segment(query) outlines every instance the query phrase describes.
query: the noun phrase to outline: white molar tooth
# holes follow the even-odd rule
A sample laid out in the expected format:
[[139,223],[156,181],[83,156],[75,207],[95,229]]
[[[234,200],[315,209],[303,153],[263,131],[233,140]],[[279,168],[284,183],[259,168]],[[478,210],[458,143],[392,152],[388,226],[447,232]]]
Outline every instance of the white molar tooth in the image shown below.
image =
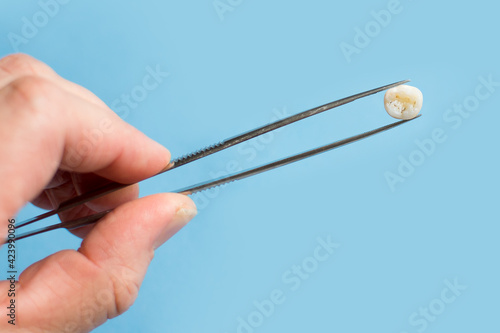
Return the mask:
[[402,119],[407,120],[415,118],[419,113],[423,104],[423,93],[417,88],[406,85],[401,85],[388,90],[385,95],[384,100],[385,108],[389,115],[397,119]]

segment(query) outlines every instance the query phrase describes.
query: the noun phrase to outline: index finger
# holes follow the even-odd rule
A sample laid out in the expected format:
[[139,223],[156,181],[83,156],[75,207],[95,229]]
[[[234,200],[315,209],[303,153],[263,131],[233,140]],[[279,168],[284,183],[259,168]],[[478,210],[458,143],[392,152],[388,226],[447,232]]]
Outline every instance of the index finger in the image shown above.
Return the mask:
[[24,77],[15,80],[0,90],[0,142],[9,144],[0,144],[0,156],[10,162],[0,164],[0,182],[4,185],[0,193],[0,210],[3,220],[12,215],[26,203],[34,198],[50,180],[58,168],[69,171],[85,173],[92,172],[111,180],[122,183],[133,183],[149,177],[157,173],[167,166],[170,159],[168,150],[122,120],[111,109],[91,103],[60,88],[48,80],[37,77]]

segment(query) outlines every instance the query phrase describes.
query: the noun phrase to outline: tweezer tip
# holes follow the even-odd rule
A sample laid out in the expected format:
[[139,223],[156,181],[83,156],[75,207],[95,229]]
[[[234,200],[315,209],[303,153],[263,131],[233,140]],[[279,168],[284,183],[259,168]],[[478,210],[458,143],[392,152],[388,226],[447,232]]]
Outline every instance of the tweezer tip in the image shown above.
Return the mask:
[[404,123],[409,122],[421,117],[422,115],[423,114],[418,114],[418,115],[410,119],[404,119],[399,122],[400,123]]
[[405,84],[411,82],[411,79],[405,79],[407,80],[403,80],[396,83],[395,85],[400,85]]

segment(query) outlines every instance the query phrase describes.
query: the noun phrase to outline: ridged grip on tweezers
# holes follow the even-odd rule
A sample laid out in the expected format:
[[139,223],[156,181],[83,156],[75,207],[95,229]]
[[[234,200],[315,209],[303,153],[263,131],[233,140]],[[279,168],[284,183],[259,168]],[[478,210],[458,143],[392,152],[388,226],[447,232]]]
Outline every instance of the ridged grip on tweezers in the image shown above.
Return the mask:
[[176,168],[178,167],[192,162],[219,151],[227,148],[225,145],[225,141],[223,141],[206,147],[173,160],[173,165],[170,169]]

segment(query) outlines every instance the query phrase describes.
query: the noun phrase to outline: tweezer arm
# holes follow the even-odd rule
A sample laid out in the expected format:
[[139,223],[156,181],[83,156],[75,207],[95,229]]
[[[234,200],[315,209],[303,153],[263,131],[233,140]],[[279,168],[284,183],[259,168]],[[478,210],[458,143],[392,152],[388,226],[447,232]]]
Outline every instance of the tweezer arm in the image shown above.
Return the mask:
[[358,99],[366,97],[391,88],[400,85],[410,82],[410,80],[404,80],[388,85],[384,86],[360,93],[305,111],[257,128],[222,141],[216,144],[174,160],[173,162],[173,166],[159,173],[160,174],[167,171],[189,163],[223,150],[280,128],[307,118],[324,112],[352,102]]
[[[408,82],[411,80],[404,80],[350,96],[300,113],[274,122],[222,141],[218,143],[195,152],[176,159],[160,172],[153,177],[215,153],[251,139],[301,120],[326,111],[352,102],[358,99],[363,98]],[[102,187],[63,202],[57,208],[25,221],[18,224],[17,228],[23,227],[77,206],[87,202],[132,185],[133,184],[123,184],[112,182]]]
[[53,225],[42,228],[16,236],[15,241],[19,240],[40,234],[54,230],[64,228],[68,230],[72,230],[78,228],[88,225],[94,224],[107,214],[111,212],[111,210],[107,210],[102,212],[91,215],[77,219],[65,222],[58,223]]
[[[174,192],[189,195],[239,180],[283,166],[344,146],[396,127],[412,120],[403,120],[373,130],[308,151],[279,160],[262,166],[244,171],[225,177],[191,186]],[[60,223],[20,235],[15,239],[18,240],[57,229],[64,228],[70,230],[95,223],[111,211],[109,210],[103,212],[74,220]]]

